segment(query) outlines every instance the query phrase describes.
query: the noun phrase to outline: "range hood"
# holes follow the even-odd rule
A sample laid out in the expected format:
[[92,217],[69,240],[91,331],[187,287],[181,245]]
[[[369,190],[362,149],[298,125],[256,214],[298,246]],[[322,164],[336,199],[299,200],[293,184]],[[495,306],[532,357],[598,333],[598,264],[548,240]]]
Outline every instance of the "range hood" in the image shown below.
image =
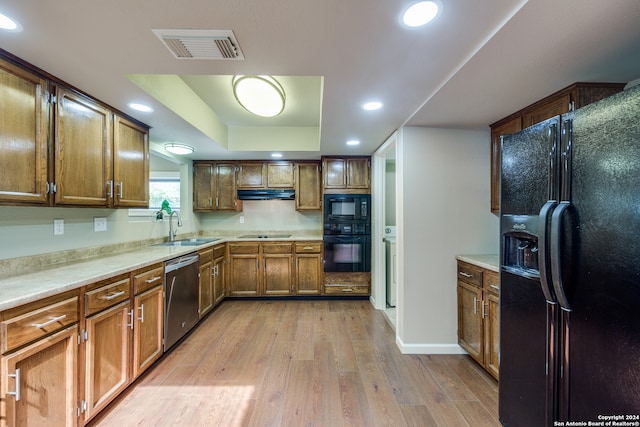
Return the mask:
[[238,190],[238,199],[241,200],[295,200],[295,190],[279,189],[262,189],[260,190]]

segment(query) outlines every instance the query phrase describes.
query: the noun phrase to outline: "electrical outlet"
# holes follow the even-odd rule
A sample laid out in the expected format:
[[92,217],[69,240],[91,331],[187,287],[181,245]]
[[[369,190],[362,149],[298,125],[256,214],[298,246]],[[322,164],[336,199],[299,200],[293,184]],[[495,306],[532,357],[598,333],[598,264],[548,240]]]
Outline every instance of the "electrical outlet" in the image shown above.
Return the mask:
[[102,232],[107,231],[107,218],[105,217],[94,217],[94,232]]
[[62,219],[54,219],[54,235],[63,235],[64,233],[64,220]]
[[242,215],[240,215],[239,220],[240,223],[244,223],[244,216]]

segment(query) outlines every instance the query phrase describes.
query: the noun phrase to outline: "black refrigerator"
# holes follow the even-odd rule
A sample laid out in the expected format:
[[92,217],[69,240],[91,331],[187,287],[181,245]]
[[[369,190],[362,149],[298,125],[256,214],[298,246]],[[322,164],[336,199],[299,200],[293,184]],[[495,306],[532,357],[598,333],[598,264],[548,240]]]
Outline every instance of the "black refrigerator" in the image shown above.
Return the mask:
[[640,414],[640,87],[635,87],[570,113],[553,118],[503,138],[501,159],[500,342],[499,419],[504,426],[528,426],[579,425],[610,420],[636,423]]

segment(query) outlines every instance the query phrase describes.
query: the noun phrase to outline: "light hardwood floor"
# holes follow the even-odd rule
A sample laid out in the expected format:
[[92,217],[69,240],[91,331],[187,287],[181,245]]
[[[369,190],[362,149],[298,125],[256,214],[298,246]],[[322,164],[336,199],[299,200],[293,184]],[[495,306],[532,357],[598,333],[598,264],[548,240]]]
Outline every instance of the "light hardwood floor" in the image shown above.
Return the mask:
[[394,333],[384,317],[365,300],[273,301],[225,301],[225,302],[203,321],[193,333],[146,374],[92,424],[99,426],[329,426],[499,426],[497,415],[497,383],[466,355],[402,355],[396,346]]

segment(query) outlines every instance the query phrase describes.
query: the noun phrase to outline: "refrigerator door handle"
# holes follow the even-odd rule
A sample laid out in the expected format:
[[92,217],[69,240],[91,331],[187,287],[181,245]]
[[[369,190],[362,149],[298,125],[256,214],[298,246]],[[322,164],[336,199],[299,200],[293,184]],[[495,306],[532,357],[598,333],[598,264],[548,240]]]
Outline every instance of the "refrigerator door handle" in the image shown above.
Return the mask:
[[571,311],[571,307],[565,292],[565,287],[563,281],[562,267],[561,263],[560,250],[562,242],[561,227],[561,223],[563,215],[570,206],[570,202],[561,202],[553,212],[551,220],[550,241],[549,250],[553,288],[559,304],[562,309],[566,311]]
[[557,205],[557,202],[553,200],[549,200],[542,207],[539,214],[539,230],[540,230],[538,243],[539,269],[541,286],[545,299],[550,303],[555,303],[556,299],[552,289],[552,280],[549,249],[549,238],[550,220],[553,212]]

